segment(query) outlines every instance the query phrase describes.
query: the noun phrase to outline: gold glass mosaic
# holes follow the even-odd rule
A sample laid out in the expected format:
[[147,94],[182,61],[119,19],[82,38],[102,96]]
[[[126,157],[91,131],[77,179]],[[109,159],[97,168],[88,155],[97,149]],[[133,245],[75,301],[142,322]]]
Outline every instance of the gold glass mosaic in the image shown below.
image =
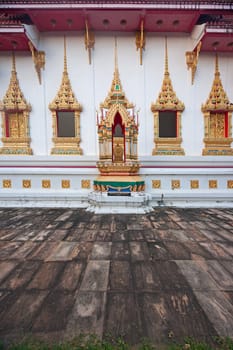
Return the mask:
[[69,188],[70,188],[70,180],[62,180],[61,182],[62,188],[66,189]]
[[233,189],[233,180],[228,180],[227,183],[227,188],[232,189]]
[[23,188],[31,188],[31,180],[23,180],[22,183]]
[[161,181],[159,180],[152,180],[152,188],[159,189],[161,188]]
[[192,180],[191,179],[190,184],[191,189],[198,189],[199,187],[199,181],[197,180]]
[[218,187],[217,180],[209,180],[209,188],[214,189],[216,189]]
[[11,180],[5,179],[2,181],[3,187],[4,188],[11,188],[12,187],[12,183]]
[[91,187],[91,181],[89,180],[83,180],[85,179],[81,180],[81,187],[84,189],[90,189]]
[[51,188],[51,184],[50,180],[42,180],[42,188],[46,188],[45,189]]
[[171,180],[171,188],[174,189],[180,189],[180,180]]

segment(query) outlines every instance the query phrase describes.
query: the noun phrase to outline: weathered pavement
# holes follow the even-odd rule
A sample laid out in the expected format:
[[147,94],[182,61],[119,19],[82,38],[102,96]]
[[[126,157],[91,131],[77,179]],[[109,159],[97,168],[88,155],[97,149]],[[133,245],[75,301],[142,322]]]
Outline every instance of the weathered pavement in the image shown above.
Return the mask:
[[29,209],[0,209],[0,339],[7,343],[22,338],[25,334],[56,341],[74,337],[81,333],[94,333],[101,337],[107,334],[114,336],[122,336],[128,343],[137,344],[144,336],[155,343],[166,343],[170,337],[178,341],[189,335],[206,341],[217,335],[233,337],[233,209],[189,209],[159,208],[147,215],[96,215],[81,209]]

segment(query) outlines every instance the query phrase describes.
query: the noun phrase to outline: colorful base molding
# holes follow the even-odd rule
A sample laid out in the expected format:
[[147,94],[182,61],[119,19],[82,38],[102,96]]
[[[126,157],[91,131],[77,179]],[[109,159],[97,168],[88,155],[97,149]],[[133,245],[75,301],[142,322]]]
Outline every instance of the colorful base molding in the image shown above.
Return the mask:
[[205,156],[205,155],[216,156],[232,156],[233,154],[233,149],[229,148],[219,149],[221,148],[216,149],[212,148],[205,148],[207,149],[203,149],[202,155]]
[[11,155],[32,155],[33,153],[31,148],[17,148],[11,147],[13,148],[4,147],[0,149],[0,154]]
[[120,191],[125,189],[126,188],[130,188],[131,193],[132,192],[140,192],[145,190],[145,183],[140,176],[101,176],[94,180],[93,186],[95,191],[107,192],[109,188],[114,188],[119,190]]

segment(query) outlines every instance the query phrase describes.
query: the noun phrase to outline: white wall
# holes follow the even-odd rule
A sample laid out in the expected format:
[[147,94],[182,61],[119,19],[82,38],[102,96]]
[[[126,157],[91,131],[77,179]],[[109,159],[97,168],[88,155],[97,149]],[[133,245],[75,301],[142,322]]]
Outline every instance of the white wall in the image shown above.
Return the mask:
[[[88,54],[85,49],[83,35],[79,33],[42,33],[40,40],[40,50],[45,51],[46,57],[45,69],[42,73],[42,84],[40,85],[29,53],[16,53],[16,68],[21,89],[26,99],[33,106],[30,115],[30,132],[32,140],[31,145],[35,156],[48,156],[52,147],[52,120],[48,105],[55,98],[61,83],[64,60],[64,34],[66,34],[68,71],[72,87],[76,97],[83,107],[81,115],[81,146],[85,156],[98,156],[98,144],[96,122],[96,110],[107,95],[111,85],[114,69],[114,38],[117,37],[118,49],[118,63],[120,75],[124,90],[129,101],[134,103],[136,110],[140,109],[139,119],[140,123],[138,148],[140,157],[150,156],[154,147],[153,140],[153,115],[150,109],[151,105],[157,98],[162,85],[164,70],[165,37],[152,34],[146,35],[146,47],[143,53],[143,65],[139,65],[139,53],[136,49],[134,33],[95,33],[95,48],[92,52],[92,64],[88,65]],[[185,53],[189,48],[191,39],[187,37],[168,36],[167,40],[170,78],[177,96],[185,105],[185,109],[182,115],[182,127],[183,147],[187,156],[201,156],[203,145],[203,115],[201,111],[201,106],[207,100],[214,77],[215,61],[214,53],[200,53],[194,85],[191,85],[191,72],[187,70],[185,59]],[[219,53],[219,65],[223,86],[230,100],[233,101],[233,55]],[[2,100],[9,85],[12,61],[10,52],[1,53],[0,62],[0,100]]]

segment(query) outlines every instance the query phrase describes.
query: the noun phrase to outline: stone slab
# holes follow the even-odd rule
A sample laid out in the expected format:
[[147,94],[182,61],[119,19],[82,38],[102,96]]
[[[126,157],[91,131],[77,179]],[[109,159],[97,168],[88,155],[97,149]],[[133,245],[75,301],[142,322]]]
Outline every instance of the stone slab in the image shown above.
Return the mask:
[[98,261],[92,260],[88,262],[80,289],[82,291],[105,291],[107,290],[109,274],[109,270],[110,262],[106,260],[102,261]]
[[72,254],[73,251],[75,247],[76,243],[72,242],[65,242],[61,241],[63,242],[59,242],[59,244],[54,248],[52,253],[49,255],[45,261],[65,261],[72,260],[73,255]]
[[27,289],[37,289],[42,290],[51,288],[55,283],[58,275],[61,271],[65,265],[61,262],[44,262],[46,263],[42,263],[39,269],[29,284],[28,283]]
[[192,336],[198,339],[208,338],[217,334],[210,321],[206,317],[205,313],[201,310],[200,306],[197,302],[195,297],[191,292],[175,291],[168,293],[163,290],[152,293],[145,293],[139,294],[138,299],[142,317],[142,323],[144,327],[144,332],[148,338],[156,344],[159,343],[165,344],[170,342],[183,341],[184,337]]
[[30,261],[24,261],[16,267],[10,276],[1,284],[1,288],[9,290],[15,290],[22,287],[27,285],[31,280],[33,276],[39,268],[40,264],[38,261],[28,262]]
[[93,246],[90,258],[92,259],[90,260],[109,260],[111,255],[111,249],[112,243],[110,242],[97,242],[99,243],[94,243]]
[[80,291],[77,296],[74,306],[67,322],[66,331],[66,337],[72,338],[76,337],[81,334],[95,334],[101,338],[103,334],[103,328],[105,311],[106,299],[106,292],[96,292]]
[[112,261],[110,267],[109,290],[110,289],[111,290],[128,291],[133,289],[133,285],[131,269],[130,264],[128,261]]
[[74,293],[66,291],[55,290],[46,297],[44,301],[43,306],[33,323],[32,330],[34,332],[38,332],[42,331],[46,333],[54,331],[62,331],[66,327],[68,320],[69,315],[72,309],[73,305],[75,301],[75,297]]
[[11,305],[7,312],[4,315],[1,320],[0,325],[0,333],[5,333],[8,331],[17,331],[19,333],[23,334],[30,331],[32,322],[36,314],[42,305],[43,302],[49,291],[25,291],[22,295],[21,293],[15,303]]
[[17,264],[17,262],[13,261],[0,261],[0,283],[2,282],[7,275],[9,275],[10,272],[14,269]]
[[224,337],[233,337],[233,306],[227,299],[223,293],[219,291],[194,291],[199,303],[206,314],[208,318],[215,328],[218,335]]
[[112,293],[108,293],[106,310],[106,314],[104,328],[104,334],[109,335],[115,339],[120,337],[131,344],[137,344],[142,337],[142,332],[140,316],[138,310],[136,303],[135,295],[132,293]]

